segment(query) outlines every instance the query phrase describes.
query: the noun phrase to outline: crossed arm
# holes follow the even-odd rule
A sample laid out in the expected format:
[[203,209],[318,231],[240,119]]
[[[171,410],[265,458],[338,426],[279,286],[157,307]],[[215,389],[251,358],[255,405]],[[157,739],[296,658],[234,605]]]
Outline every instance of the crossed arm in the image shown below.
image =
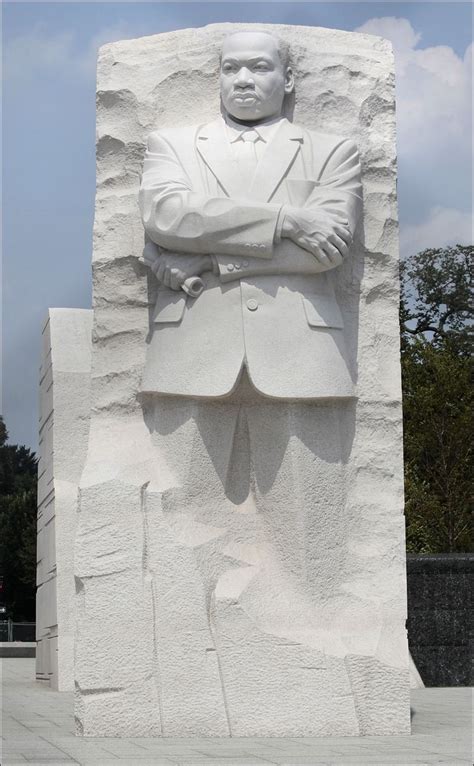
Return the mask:
[[[327,161],[313,192],[303,207],[206,196],[193,191],[192,184],[170,143],[158,133],[150,135],[140,191],[140,207],[147,236],[160,248],[147,247],[144,259],[162,283],[177,290],[185,279],[213,269],[225,281],[248,275],[284,273],[318,273],[338,266],[348,253],[361,205],[360,168],[356,146],[350,140],[343,140],[336,147]],[[230,258],[244,264],[237,273],[226,272],[225,266]]]

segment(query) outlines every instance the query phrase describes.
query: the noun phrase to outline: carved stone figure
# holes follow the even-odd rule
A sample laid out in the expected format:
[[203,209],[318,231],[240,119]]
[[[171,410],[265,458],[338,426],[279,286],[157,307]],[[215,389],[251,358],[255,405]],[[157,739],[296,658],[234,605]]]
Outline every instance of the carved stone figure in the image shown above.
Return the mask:
[[[289,122],[282,114],[285,97],[293,91],[294,81],[286,48],[269,33],[237,32],[224,41],[220,73],[222,117],[209,124],[157,131],[149,137],[140,194],[141,211],[147,236],[162,248],[159,255],[147,247],[146,258],[162,285],[153,319],[154,325],[142,391],[202,397],[222,397],[232,392],[244,366],[255,388],[264,395],[280,398],[309,399],[353,396],[353,386],[342,335],[342,319],[331,282],[326,277],[326,272],[340,265],[348,254],[361,208],[360,166],[356,146],[350,139],[311,131]],[[194,299],[179,290],[186,279],[197,275],[203,275],[204,291]]]
[[[294,80],[286,47],[268,32],[240,31],[224,39],[220,65],[221,117],[208,124],[157,131],[149,137],[140,193],[140,206],[146,234],[159,248],[146,247],[145,256],[160,283],[141,391],[169,397],[148,400],[147,419],[162,458],[176,476],[182,492],[172,507],[208,526],[216,523],[215,502],[220,503],[220,544],[199,567],[208,601],[205,608],[222,681],[223,704],[230,733],[249,731],[249,706],[266,705],[276,732],[298,707],[298,697],[307,701],[291,724],[292,731],[314,731],[315,709],[326,711],[316,727],[331,731],[330,718],[338,707],[338,725],[350,734],[360,730],[350,686],[351,667],[328,656],[343,658],[349,650],[315,592],[326,578],[333,579],[336,555],[328,565],[323,564],[325,550],[337,549],[339,524],[343,524],[343,439],[340,420],[345,411],[330,402],[354,396],[353,380],[344,341],[342,316],[328,273],[347,259],[362,206],[359,155],[352,139],[311,131],[290,122],[283,114],[284,98],[293,92]],[[210,504],[196,471],[189,472],[187,456],[192,445],[206,484],[216,472],[222,485]],[[273,639],[252,656],[239,657],[239,635],[250,637],[256,629]],[[273,642],[290,641],[286,653],[289,667],[282,673],[277,651],[268,667]],[[179,410],[178,422],[193,421],[198,429],[194,436],[172,424]],[[182,287],[198,276],[202,282],[195,297]],[[319,681],[310,673],[299,677],[304,662],[318,670]],[[237,608],[230,627],[226,627],[230,604]],[[175,627],[177,635],[188,627],[182,620]],[[273,684],[277,690],[271,703],[267,691]],[[202,690],[204,679],[196,672],[196,682]],[[313,525],[320,535],[307,535]]]
[[390,44],[378,38],[326,29],[225,24],[115,43],[101,49],[98,68],[97,193],[94,233],[94,316],[89,450],[81,481],[74,563],[77,623],[75,673],[77,730],[87,736],[317,736],[404,733],[409,730],[409,688],[406,610],[397,271],[397,231],[393,63]]

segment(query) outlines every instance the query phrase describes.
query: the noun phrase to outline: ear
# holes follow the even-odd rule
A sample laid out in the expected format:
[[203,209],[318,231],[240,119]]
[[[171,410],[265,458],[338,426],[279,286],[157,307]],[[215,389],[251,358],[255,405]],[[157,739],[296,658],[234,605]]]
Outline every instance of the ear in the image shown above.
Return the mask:
[[290,94],[294,89],[294,84],[295,86],[293,71],[291,67],[287,67],[285,74],[285,87],[284,85],[285,94]]

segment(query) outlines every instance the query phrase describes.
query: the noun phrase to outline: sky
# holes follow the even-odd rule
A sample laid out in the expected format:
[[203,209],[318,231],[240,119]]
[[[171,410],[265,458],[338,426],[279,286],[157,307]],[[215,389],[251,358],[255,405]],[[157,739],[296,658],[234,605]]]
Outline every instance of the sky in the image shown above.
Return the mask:
[[17,1],[2,5],[3,69],[2,166],[3,225],[2,340],[2,411],[12,442],[37,449],[38,381],[41,330],[49,307],[91,308],[91,262],[95,185],[95,66],[97,47],[106,42],[226,21],[297,24],[367,32],[391,39],[395,49],[397,106],[398,184],[401,257],[406,257],[428,247],[472,243],[472,5],[468,2],[251,2],[171,3],[149,2],[86,2],[26,3]]

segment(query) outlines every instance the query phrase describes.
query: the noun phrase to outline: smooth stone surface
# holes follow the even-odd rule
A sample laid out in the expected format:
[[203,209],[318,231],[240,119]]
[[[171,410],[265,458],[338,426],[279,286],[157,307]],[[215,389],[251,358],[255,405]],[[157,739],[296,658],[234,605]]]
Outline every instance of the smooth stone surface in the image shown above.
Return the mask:
[[91,425],[88,457],[80,485],[80,509],[75,551],[78,626],[76,658],[76,715],[79,733],[88,736],[265,736],[392,735],[409,732],[409,690],[408,669],[398,308],[398,260],[393,59],[389,43],[378,38],[318,28],[274,27],[294,48],[297,89],[293,123],[318,131],[352,137],[360,149],[365,214],[350,257],[330,277],[343,316],[348,366],[354,375],[358,399],[320,404],[263,399],[242,380],[232,401],[195,402],[185,398],[144,396],[140,391],[158,286],[141,262],[144,239],[137,197],[146,137],[155,130],[208,122],[218,117],[218,64],[221,41],[237,25],[215,25],[107,45],[101,49],[98,73],[98,179],[94,239],[94,312]]
[[92,311],[79,309],[50,309],[43,330],[40,375],[40,389],[38,491],[36,632],[37,641],[36,670],[38,680],[49,680],[54,689],[65,690],[74,689],[74,639],[75,627],[73,553],[76,522],[78,485],[85,461],[89,428]]
[[411,692],[412,736],[304,738],[235,738],[222,740],[218,738],[118,738],[111,737],[77,738],[74,734],[73,699],[71,692],[54,692],[48,685],[34,683],[34,660],[10,659],[3,661],[3,747],[2,762],[8,766],[23,763],[100,765],[115,763],[130,766],[225,766],[247,766],[259,764],[286,766],[358,765],[391,766],[431,765],[444,766],[470,766],[472,762],[471,730],[472,716],[472,689],[451,688],[415,690]]
[[[353,397],[355,372],[351,367],[344,331],[344,320],[334,291],[334,271],[344,259],[330,241],[341,234],[350,242],[360,219],[362,208],[359,154],[353,141],[342,136],[309,130],[287,120],[283,115],[253,130],[260,140],[250,144],[254,162],[244,152],[249,143],[235,126],[230,113],[205,125],[157,131],[149,136],[140,191],[140,207],[146,233],[157,244],[157,260],[171,271],[200,275],[204,288],[196,300],[168,287],[164,276],[159,287],[141,391],[196,397],[223,397],[235,389],[243,364],[255,390],[269,398],[297,400]],[[232,35],[242,47],[253,43],[255,50],[280,58],[270,35]],[[198,253],[213,253],[215,272],[198,257]],[[274,244],[278,226],[283,233],[289,218],[290,231]],[[340,239],[343,255],[350,258],[350,247]],[[245,70],[236,74],[237,81],[245,77]],[[317,227],[318,237],[309,236]]]

